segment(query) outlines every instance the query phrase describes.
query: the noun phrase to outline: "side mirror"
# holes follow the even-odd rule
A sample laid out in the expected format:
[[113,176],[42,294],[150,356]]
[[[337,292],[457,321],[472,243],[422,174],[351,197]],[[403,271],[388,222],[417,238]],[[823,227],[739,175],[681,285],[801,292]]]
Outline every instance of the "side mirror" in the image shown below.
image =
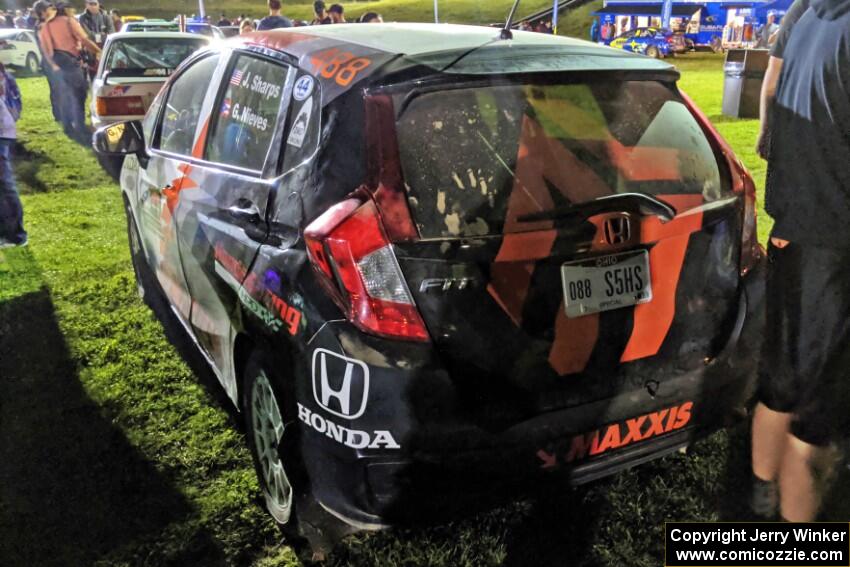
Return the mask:
[[141,121],[133,120],[134,121],[119,122],[99,128],[93,135],[93,147],[96,153],[103,155],[128,155],[135,154],[142,158],[147,157]]

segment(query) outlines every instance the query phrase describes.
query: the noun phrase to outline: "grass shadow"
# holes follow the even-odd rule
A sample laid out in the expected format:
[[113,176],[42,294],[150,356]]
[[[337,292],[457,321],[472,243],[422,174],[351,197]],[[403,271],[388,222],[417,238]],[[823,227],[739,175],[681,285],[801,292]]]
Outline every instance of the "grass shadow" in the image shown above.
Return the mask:
[[5,566],[85,565],[140,540],[153,538],[167,525],[192,512],[186,500],[128,441],[121,430],[105,419],[85,392],[58,325],[50,294],[44,288],[0,303],[0,375],[3,385],[0,401],[0,557]]
[[16,141],[13,148],[13,160],[15,172],[17,180],[27,192],[34,193],[42,193],[50,191],[48,186],[40,179],[38,175],[42,168],[55,166],[54,161],[49,157],[41,152],[29,150],[23,143]]

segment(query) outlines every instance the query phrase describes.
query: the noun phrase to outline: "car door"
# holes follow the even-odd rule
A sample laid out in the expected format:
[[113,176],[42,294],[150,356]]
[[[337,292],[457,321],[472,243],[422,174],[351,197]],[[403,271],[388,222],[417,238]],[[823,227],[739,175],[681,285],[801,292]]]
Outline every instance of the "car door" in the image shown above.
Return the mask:
[[273,188],[283,124],[286,114],[293,73],[292,68],[280,61],[253,53],[235,51],[221,76],[217,95],[205,110],[209,126],[203,160],[193,164],[189,177],[197,189],[186,193],[178,207],[181,223],[178,238],[183,265],[192,294],[192,327],[198,341],[213,361],[225,388],[235,398],[235,385],[232,368],[232,346],[235,327],[231,317],[239,300],[271,328],[281,326],[281,321],[243,290],[243,283],[252,293],[262,282],[244,281],[260,245],[267,235],[267,209]]
[[11,38],[10,44],[14,46],[12,53],[12,61],[14,66],[24,66],[25,64],[27,54],[33,51],[34,46],[27,43],[27,38],[25,33],[21,32]]
[[634,39],[635,33],[634,31],[630,31],[612,40],[610,45],[611,47],[623,49],[628,51],[632,51],[630,44]]
[[195,61],[187,67],[171,82],[159,113],[158,124],[151,144],[150,159],[138,174],[137,203],[138,223],[148,260],[165,294],[184,324],[188,325],[190,320],[191,302],[188,285],[183,272],[177,238],[180,222],[178,206],[184,192],[194,188],[185,174],[190,171],[193,152],[198,151],[195,141],[201,130],[200,118],[204,100],[216,74],[219,58],[218,54],[211,54]]

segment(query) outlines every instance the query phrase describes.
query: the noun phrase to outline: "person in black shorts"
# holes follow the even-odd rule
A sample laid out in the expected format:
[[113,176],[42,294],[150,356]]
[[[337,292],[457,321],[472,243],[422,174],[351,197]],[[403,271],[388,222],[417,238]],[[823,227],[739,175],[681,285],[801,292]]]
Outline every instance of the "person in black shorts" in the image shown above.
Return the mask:
[[759,376],[759,402],[753,419],[752,462],[755,484],[753,508],[765,516],[771,515],[770,496],[778,493],[780,517],[790,521],[812,521],[818,513],[822,488],[818,481],[828,475],[829,445],[846,434],[850,412],[850,48],[850,0],[811,0],[810,8],[799,19],[788,39],[772,112],[770,144],[767,150],[769,163],[765,207],[775,221],[768,252],[767,301],[767,329]]

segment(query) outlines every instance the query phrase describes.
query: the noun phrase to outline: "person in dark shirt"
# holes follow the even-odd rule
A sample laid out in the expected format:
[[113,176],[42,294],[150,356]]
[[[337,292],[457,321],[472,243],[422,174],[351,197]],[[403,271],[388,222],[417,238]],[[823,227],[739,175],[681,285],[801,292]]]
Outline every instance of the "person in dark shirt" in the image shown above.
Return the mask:
[[234,24],[228,19],[227,20],[225,13],[221,13],[220,16],[220,20],[215,24],[219,27],[228,27]]
[[810,0],[795,0],[783,17],[770,52],[768,66],[762,84],[760,96],[760,130],[756,146],[757,153],[763,159],[767,159],[767,148],[769,140],[770,124],[770,112],[773,104],[776,88],[781,71],[784,51],[794,25],[809,7]]
[[344,14],[344,7],[340,4],[332,4],[328,10],[328,13],[333,24],[347,23]]
[[292,22],[287,18],[281,15],[280,13],[282,5],[280,0],[268,0],[269,15],[261,19],[257,27],[258,31],[292,27]]
[[784,48],[782,68],[772,112],[765,208],[775,221],[768,252],[766,333],[759,371],[758,403],[754,415],[752,437],[752,466],[756,486],[777,488],[781,518],[796,522],[812,521],[817,515],[832,456],[831,444],[846,435],[850,413],[850,226],[850,20],[850,0],[814,0],[795,24]]
[[320,25],[331,24],[332,21],[328,14],[326,10],[325,3],[323,0],[316,0],[314,3],[314,19],[311,21],[311,25]]

